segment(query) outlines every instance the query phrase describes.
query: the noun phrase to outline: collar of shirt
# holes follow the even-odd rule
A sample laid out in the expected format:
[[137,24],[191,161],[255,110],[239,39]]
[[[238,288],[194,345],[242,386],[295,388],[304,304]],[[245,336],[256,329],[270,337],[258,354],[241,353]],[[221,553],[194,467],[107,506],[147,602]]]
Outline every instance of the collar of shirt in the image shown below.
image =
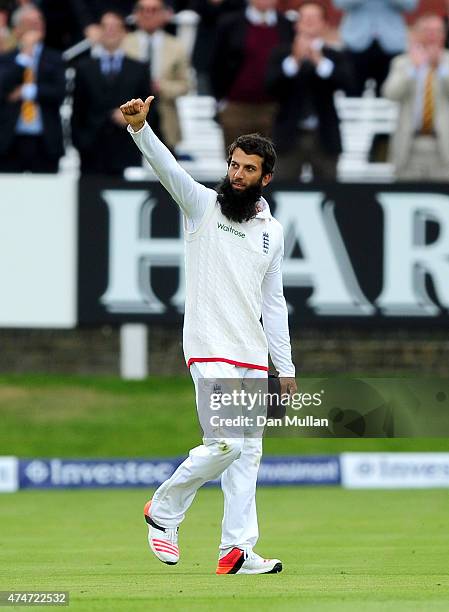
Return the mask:
[[112,56],[114,59],[114,61],[120,61],[124,58],[124,54],[123,50],[119,48],[112,52],[110,52],[102,46],[101,49],[99,53],[99,56],[103,59],[107,59]]
[[262,197],[261,197],[256,206],[256,212],[257,210],[256,218],[265,219],[269,219],[272,217],[270,209],[268,204],[266,200]]
[[115,74],[121,71],[124,54],[122,50],[118,49],[111,53],[106,49],[102,47],[101,53],[99,57],[102,72],[106,75]]
[[277,24],[277,15],[276,11],[272,9],[264,12],[260,11],[252,6],[248,6],[245,11],[245,15],[249,22],[253,25],[262,25],[273,26]]
[[146,56],[149,44],[151,42],[153,49],[161,44],[163,36],[163,31],[159,29],[151,34],[143,30],[137,30],[136,33],[139,41],[139,45],[141,49]]

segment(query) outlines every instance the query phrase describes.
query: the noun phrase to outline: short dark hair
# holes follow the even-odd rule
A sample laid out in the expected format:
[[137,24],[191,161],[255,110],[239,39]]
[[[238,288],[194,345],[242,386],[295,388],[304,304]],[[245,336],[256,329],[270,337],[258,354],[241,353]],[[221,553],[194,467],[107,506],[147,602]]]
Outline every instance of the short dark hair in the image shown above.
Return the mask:
[[230,164],[235,149],[239,148],[243,150],[246,155],[257,155],[262,158],[262,175],[273,174],[276,161],[276,153],[272,141],[268,138],[256,133],[251,134],[241,135],[229,146],[228,151],[227,164]]
[[103,11],[102,12],[99,18],[99,22],[102,20],[105,15],[112,15],[116,18],[121,21],[124,27],[126,28],[126,15],[119,10],[111,9],[107,9]]

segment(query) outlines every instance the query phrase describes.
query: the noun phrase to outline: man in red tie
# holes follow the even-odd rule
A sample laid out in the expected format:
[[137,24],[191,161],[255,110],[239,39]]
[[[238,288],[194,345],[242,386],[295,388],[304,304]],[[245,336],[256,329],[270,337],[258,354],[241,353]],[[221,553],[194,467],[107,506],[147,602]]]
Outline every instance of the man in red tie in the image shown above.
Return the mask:
[[44,46],[45,22],[42,14],[34,5],[26,5],[15,12],[12,17],[15,37],[18,41],[18,47],[11,52],[0,56],[0,172],[19,172],[28,171],[42,173],[57,173],[59,159],[63,154],[63,142],[61,120],[59,110],[65,94],[65,82],[64,67],[59,53]]

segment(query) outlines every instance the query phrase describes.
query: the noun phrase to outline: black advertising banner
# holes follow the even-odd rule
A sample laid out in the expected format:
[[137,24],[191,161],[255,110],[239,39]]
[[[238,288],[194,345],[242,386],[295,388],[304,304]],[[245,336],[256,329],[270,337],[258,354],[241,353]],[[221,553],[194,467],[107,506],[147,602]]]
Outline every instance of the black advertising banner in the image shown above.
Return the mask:
[[[291,325],[315,324],[403,325],[447,326],[449,320],[449,185],[375,184],[298,185],[277,183],[265,193],[273,213],[284,227],[285,247],[283,270],[285,294],[289,307]],[[184,252],[181,216],[178,208],[158,182],[131,182],[86,178],[79,183],[79,324],[116,323],[138,321],[181,322],[183,314],[185,295]]]

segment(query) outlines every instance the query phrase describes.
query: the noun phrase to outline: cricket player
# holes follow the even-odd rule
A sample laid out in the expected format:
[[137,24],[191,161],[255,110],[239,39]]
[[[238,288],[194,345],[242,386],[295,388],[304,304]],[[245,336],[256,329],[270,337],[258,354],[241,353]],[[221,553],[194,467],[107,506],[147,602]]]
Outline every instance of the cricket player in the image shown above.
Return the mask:
[[[120,106],[130,133],[136,144],[182,212],[185,238],[186,276],[186,296],[183,341],[185,358],[195,385],[197,405],[200,379],[266,379],[268,371],[268,350],[279,374],[282,393],[296,393],[295,369],[292,363],[287,311],[282,285],[283,229],[273,217],[262,192],[272,179],[276,155],[271,141],[257,134],[240,136],[230,147],[227,174],[215,191],[196,182],[178,163],[149,127],[146,118],[154,97],[133,99]],[[159,487],[144,509],[150,547],[161,562],[173,565],[179,561],[178,529],[199,488],[205,483],[220,476],[224,499],[224,511],[217,574],[260,574],[281,572],[281,560],[261,558],[254,550],[258,537],[258,528],[255,497],[257,476],[262,452],[262,436],[209,437],[203,436],[203,444],[191,450],[188,457],[167,481]]]

